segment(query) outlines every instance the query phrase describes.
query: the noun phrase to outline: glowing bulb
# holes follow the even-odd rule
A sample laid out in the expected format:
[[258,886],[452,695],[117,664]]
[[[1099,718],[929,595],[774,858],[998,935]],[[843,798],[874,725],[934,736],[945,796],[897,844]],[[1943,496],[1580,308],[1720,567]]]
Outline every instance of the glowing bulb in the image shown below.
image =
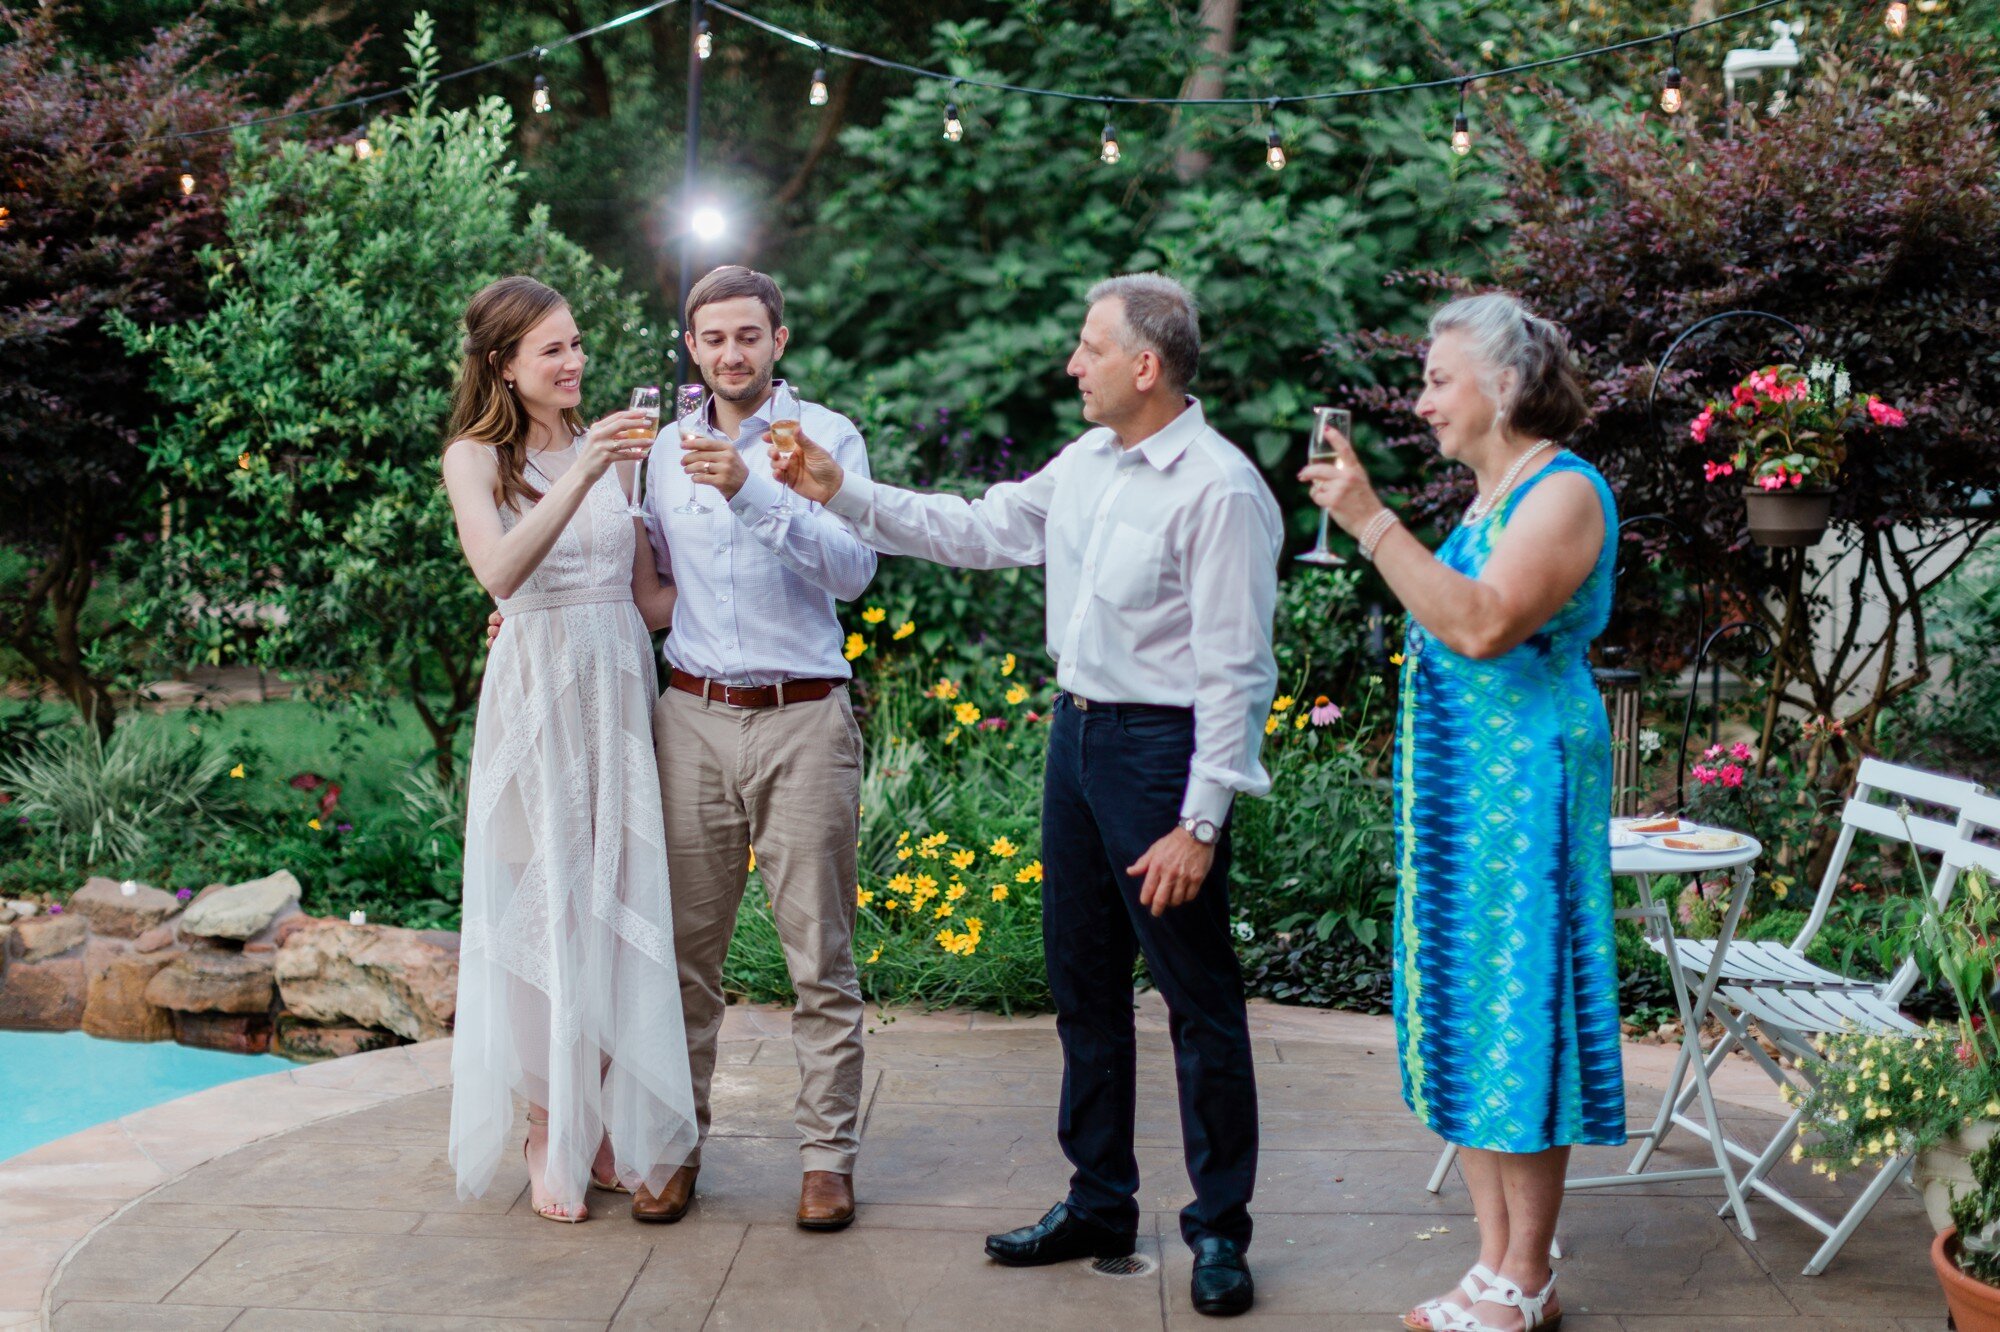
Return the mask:
[[1274,171],[1283,169],[1288,161],[1277,130],[1274,126],[1268,133],[1266,163]]
[[9,226],[11,222],[11,214],[9,209],[4,206],[0,206],[0,231],[6,230]]
[[703,20],[700,25],[696,40],[696,55],[703,60],[710,58],[714,48],[713,37],[707,21]]
[[956,103],[947,103],[944,120],[943,139],[955,143],[962,140],[964,131]]
[[726,231],[726,220],[719,209],[705,206],[695,210],[690,219],[691,230],[697,239],[704,241],[712,241],[720,238]]
[[373,156],[374,150],[371,142],[365,135],[356,140],[353,146],[356,159],[365,161]]
[[1461,156],[1469,155],[1472,144],[1468,118],[1461,113],[1456,116],[1451,141],[1452,151]]
[[815,69],[808,97],[809,106],[825,106],[829,99],[829,93],[825,78],[825,73],[823,69]]
[[193,173],[190,165],[184,162],[181,167],[178,179],[179,191],[184,198],[190,197],[195,193],[197,186],[197,179]]
[[545,77],[539,73],[535,76],[530,106],[535,114],[545,114],[551,109],[552,103],[551,95]]
[[1909,14],[1909,8],[1905,0],[1892,0],[1885,11],[1885,25],[1890,33],[1895,36],[1903,35],[1907,26]]
[[1682,87],[1683,78],[1680,69],[1676,66],[1667,70],[1659,101],[1661,108],[1666,114],[1676,114],[1682,109],[1684,102]]
[[1113,127],[1108,121],[1103,128],[1100,160],[1107,165],[1115,164],[1120,160],[1121,150]]

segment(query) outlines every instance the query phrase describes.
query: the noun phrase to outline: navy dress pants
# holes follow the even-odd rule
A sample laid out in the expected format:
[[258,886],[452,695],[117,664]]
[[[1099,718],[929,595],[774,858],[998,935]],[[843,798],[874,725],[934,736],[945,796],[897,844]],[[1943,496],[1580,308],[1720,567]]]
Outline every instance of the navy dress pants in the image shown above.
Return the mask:
[[1191,1246],[1204,1236],[1219,1236],[1248,1247],[1252,1227],[1249,1209],[1257,1166],[1258,1114],[1242,979],[1230,937],[1227,886],[1231,842],[1226,830],[1198,896],[1156,918],[1137,899],[1143,879],[1124,872],[1177,823],[1194,746],[1191,709],[1131,704],[1078,706],[1065,694],[1058,701],[1048,749],[1043,812],[1043,904],[1045,953],[1064,1061],[1058,1140],[1073,1169],[1068,1204],[1101,1226],[1129,1235],[1137,1229],[1139,1173],[1133,1147],[1135,1110],[1134,958],[1140,952],[1169,1012],[1185,1158],[1196,1198],[1181,1214],[1181,1235]]

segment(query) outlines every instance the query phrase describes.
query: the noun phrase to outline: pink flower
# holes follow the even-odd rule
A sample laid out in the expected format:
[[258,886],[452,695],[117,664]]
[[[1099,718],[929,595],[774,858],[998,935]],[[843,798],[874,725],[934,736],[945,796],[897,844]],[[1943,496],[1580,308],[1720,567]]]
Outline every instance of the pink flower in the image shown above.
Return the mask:
[[1729,475],[1734,469],[1727,463],[1704,462],[1705,481],[1712,483],[1721,477]]
[[1792,473],[1790,476],[1790,483],[1794,488],[1798,488],[1802,486],[1805,479],[1804,473]]
[[1739,765],[1732,763],[1723,766],[1718,774],[1722,784],[1727,787],[1737,788],[1742,786],[1745,776],[1745,770]]
[[1004,730],[1007,726],[1007,719],[1000,717],[986,717],[978,723],[978,728],[982,730]]
[[1712,785],[1718,780],[1719,774],[1715,769],[1702,765],[1695,765],[1691,770],[1691,775],[1700,783],[1704,785]]
[[1883,402],[1876,395],[1870,395],[1867,401],[1867,411],[1872,421],[1877,424],[1893,427],[1900,427],[1906,425],[1906,418],[1902,412],[1890,405]]
[[1783,477],[1779,475],[1773,475],[1760,478],[1756,484],[1765,491],[1774,491],[1783,487],[1785,483]]
[[1690,436],[1697,443],[1705,443],[1715,420],[1714,408],[1706,405],[1702,411],[1690,424]]
[[1978,1060],[1976,1051],[1971,1043],[1962,1041],[1957,1044],[1954,1051],[1957,1061],[1964,1067],[1969,1069],[1977,1066]]
[[1704,752],[1702,757],[1706,760],[1714,760],[1720,757],[1724,752],[1723,747],[1719,744],[1710,745]]
[[1310,723],[1318,727],[1328,725],[1340,719],[1342,715],[1342,710],[1325,696],[1317,696],[1309,716]]
[[1736,386],[1732,392],[1733,404],[1736,407],[1753,406],[1755,399],[1755,389],[1750,383],[1744,383]]
[[1739,762],[1749,762],[1753,757],[1753,750],[1745,742],[1737,742],[1730,748],[1730,756]]

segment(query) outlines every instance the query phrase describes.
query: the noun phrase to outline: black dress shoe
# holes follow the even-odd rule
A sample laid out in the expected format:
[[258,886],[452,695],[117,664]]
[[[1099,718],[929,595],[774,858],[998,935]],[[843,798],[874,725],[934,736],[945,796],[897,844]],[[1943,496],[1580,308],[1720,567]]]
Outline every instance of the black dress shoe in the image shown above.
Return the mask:
[[1116,1258],[1131,1254],[1135,1247],[1135,1236],[1114,1232],[1087,1219],[1064,1203],[1057,1204],[1036,1224],[986,1238],[985,1253],[998,1263],[1011,1266],[1036,1266],[1084,1258]]
[[1234,1316],[1250,1310],[1254,1300],[1254,1284],[1240,1245],[1234,1241],[1217,1236],[1204,1236],[1194,1247],[1194,1262],[1190,1290],[1191,1300],[1198,1313],[1214,1316]]

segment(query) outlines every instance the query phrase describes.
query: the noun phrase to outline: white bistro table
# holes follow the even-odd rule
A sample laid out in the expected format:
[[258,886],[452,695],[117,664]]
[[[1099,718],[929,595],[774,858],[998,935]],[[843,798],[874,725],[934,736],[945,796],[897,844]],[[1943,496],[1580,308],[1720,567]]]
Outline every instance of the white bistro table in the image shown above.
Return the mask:
[[[1651,1128],[1631,1130],[1627,1136],[1644,1140],[1624,1173],[1566,1180],[1566,1189],[1579,1190],[1632,1184],[1636,1178],[1659,1183],[1719,1178],[1744,1238],[1757,1238],[1747,1209],[1744,1189],[1730,1162],[1731,1144],[1723,1133],[1710,1084],[1707,1062],[1700,1044],[1700,1029],[1724,974],[1724,958],[1754,881],[1753,865],[1763,850],[1757,840],[1739,832],[1744,844],[1728,851],[1697,853],[1666,850],[1651,843],[1611,849],[1612,875],[1636,880],[1639,903],[1616,911],[1616,918],[1638,920],[1650,946],[1664,958],[1684,1031],[1674,1073]],[[1730,870],[1732,885],[1707,968],[1696,975],[1684,966],[1676,933],[1675,902],[1654,897],[1653,879],[1664,874],[1697,879]],[[1677,1119],[1674,1111],[1685,1077],[1693,1076],[1708,1139],[1716,1165],[1679,1170],[1644,1171],[1649,1157]],[[1690,826],[1686,831],[1730,831]]]

